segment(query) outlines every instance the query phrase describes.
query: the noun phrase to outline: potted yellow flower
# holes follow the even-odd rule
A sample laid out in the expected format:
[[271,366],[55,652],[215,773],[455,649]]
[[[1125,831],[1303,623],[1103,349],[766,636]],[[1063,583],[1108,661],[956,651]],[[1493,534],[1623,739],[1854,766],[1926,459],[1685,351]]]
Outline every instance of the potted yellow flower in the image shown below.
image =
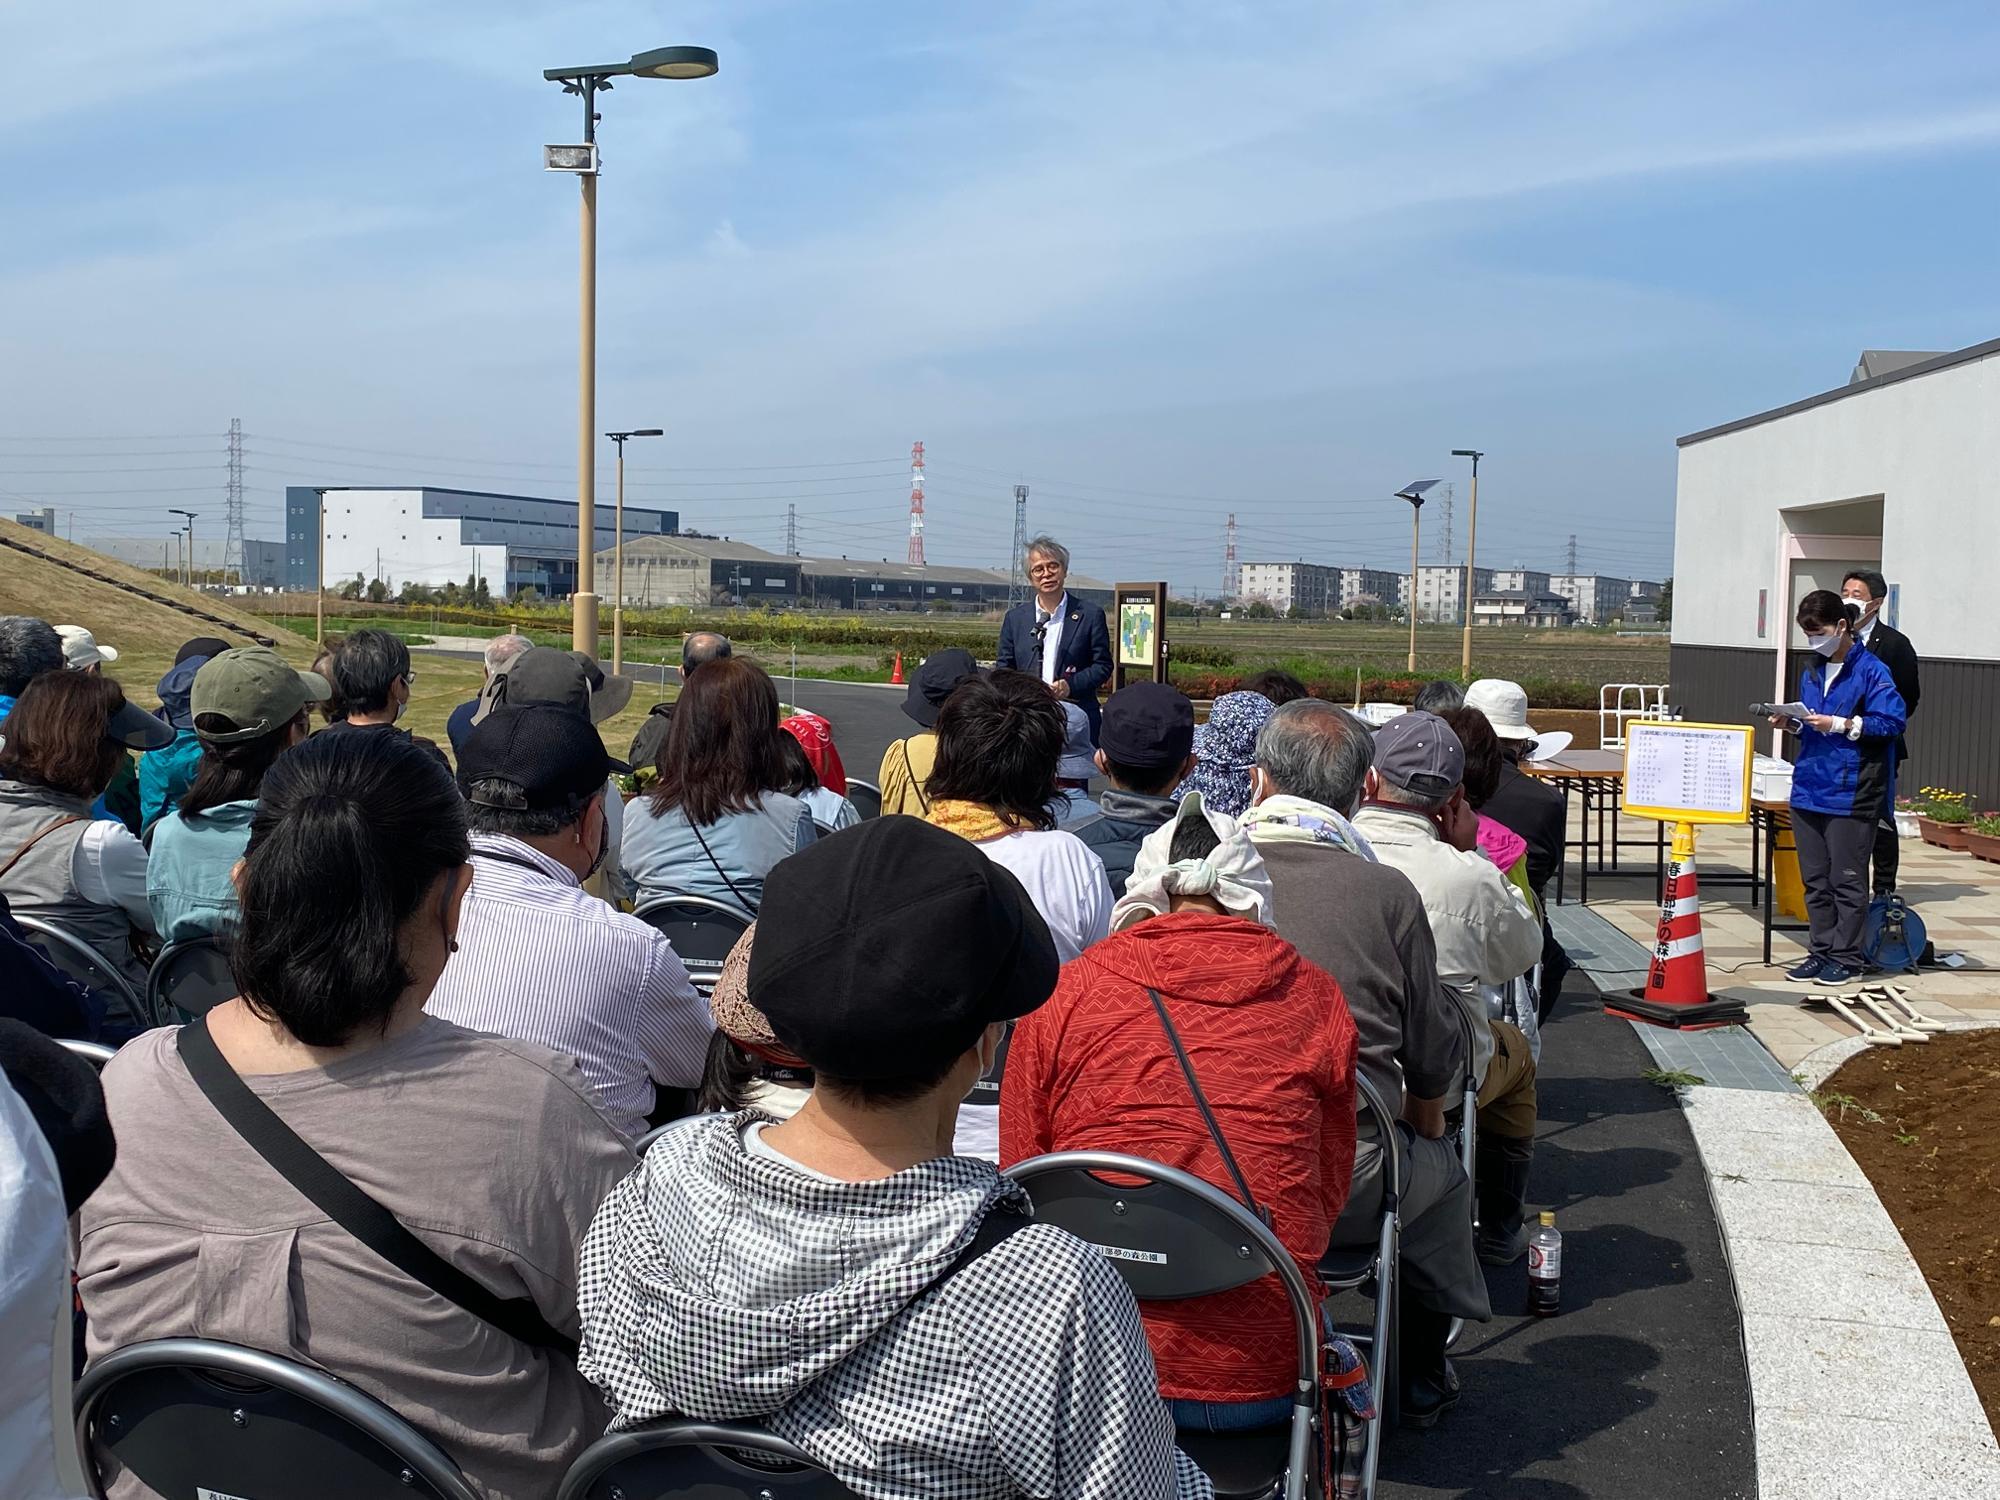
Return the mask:
[[1963,851],[1969,848],[1969,827],[1973,818],[1970,794],[1926,786],[1919,793],[1918,816],[1920,832],[1924,841],[1939,847]]

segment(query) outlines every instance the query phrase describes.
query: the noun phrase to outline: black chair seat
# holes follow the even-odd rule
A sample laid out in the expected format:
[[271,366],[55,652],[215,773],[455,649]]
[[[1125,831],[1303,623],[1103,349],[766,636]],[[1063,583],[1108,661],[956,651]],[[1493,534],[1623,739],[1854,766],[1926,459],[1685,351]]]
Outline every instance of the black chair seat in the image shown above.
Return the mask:
[[1330,1246],[1319,1262],[1319,1270],[1322,1278],[1328,1285],[1344,1290],[1358,1286],[1375,1273],[1378,1253],[1377,1246],[1371,1243],[1357,1246]]
[[1217,1500],[1262,1500],[1274,1494],[1285,1473],[1288,1459],[1289,1425],[1281,1425],[1236,1433],[1215,1433],[1194,1429],[1179,1429],[1176,1444],[1214,1483]]

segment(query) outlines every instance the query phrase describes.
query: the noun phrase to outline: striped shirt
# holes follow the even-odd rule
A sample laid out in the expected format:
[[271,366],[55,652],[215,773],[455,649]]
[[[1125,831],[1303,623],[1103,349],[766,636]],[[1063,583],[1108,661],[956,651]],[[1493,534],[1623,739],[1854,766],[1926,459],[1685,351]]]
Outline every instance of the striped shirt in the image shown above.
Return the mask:
[[426,1006],[428,1012],[471,1029],[542,1044],[575,1057],[611,1123],[631,1138],[643,1132],[655,1103],[654,1084],[692,1088],[700,1083],[712,1023],[679,958],[663,934],[582,891],[573,871],[517,838],[476,832],[472,835],[474,880],[461,909],[458,944]]

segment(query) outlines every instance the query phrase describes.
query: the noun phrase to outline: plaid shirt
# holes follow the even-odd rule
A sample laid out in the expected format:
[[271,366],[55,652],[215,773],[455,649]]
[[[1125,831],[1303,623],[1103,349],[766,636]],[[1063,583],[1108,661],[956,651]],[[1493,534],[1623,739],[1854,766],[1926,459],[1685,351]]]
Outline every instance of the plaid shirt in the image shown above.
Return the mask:
[[860,1494],[882,1500],[1209,1500],[1211,1483],[1175,1446],[1135,1303],[1120,1276],[1096,1253],[1054,1226],[1033,1226],[1008,1238],[934,1293],[929,1290],[990,1210],[1026,1211],[1026,1195],[981,1161],[942,1156],[878,1182],[838,1183],[745,1149],[750,1114],[701,1122],[667,1134],[605,1202],[583,1245],[579,1283],[583,1344],[580,1366],[615,1406],[614,1431],[669,1413],[705,1419],[755,1419],[802,1446]]

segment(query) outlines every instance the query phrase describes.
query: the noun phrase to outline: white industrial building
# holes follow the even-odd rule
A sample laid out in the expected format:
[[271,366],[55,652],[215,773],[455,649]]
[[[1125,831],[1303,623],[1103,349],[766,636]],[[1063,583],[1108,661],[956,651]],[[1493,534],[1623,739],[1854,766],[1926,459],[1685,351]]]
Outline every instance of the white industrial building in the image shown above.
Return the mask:
[[[1463,623],[1467,602],[1466,567],[1460,564],[1420,566],[1417,573],[1415,600],[1416,617],[1419,621]],[[1471,593],[1489,592],[1493,587],[1492,569],[1476,568],[1472,571]]]
[[1338,607],[1340,569],[1327,565],[1296,561],[1292,562],[1244,562],[1240,568],[1239,598],[1245,602],[1260,601],[1269,604],[1282,615],[1297,607],[1307,614],[1323,614]]
[[1744,723],[1747,703],[1791,698],[1807,649],[1793,621],[1798,601],[1813,588],[1837,589],[1851,566],[1876,567],[1890,583],[1884,617],[1909,635],[1923,663],[1923,701],[1907,735],[1911,756],[1900,782],[1969,791],[1983,807],[2000,806],[2000,615],[1989,607],[1994,557],[2000,556],[2000,338],[1949,354],[1868,352],[1848,385],[1680,438],[1671,650],[1672,699],[1695,718]]
[[1603,625],[1619,615],[1626,600],[1632,597],[1634,586],[1630,580],[1602,575],[1578,574],[1558,574],[1551,577],[1550,591],[1568,600],[1577,621],[1592,625]]
[[[92,536],[81,538],[79,544],[133,567],[164,573],[176,572],[187,564],[186,536],[176,533],[153,536]],[[253,588],[279,588],[284,584],[286,554],[284,543],[245,538],[241,583]],[[221,574],[226,566],[226,536],[195,537],[193,566],[197,575]]]
[[1343,609],[1360,605],[1400,606],[1407,600],[1409,575],[1391,570],[1362,567],[1344,567],[1339,569],[1338,604]]

